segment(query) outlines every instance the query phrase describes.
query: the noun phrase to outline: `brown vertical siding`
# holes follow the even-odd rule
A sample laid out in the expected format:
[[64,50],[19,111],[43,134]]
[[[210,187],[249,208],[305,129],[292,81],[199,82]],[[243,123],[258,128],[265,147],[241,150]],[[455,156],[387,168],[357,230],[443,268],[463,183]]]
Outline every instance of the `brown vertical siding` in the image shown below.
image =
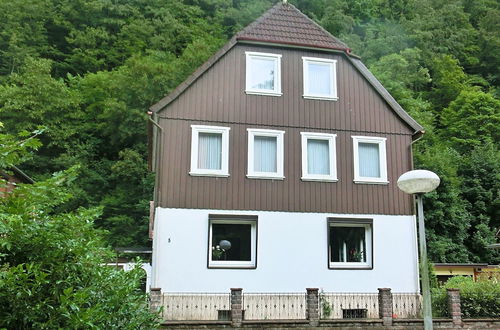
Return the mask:
[[[378,214],[412,214],[411,198],[398,190],[396,183],[398,177],[412,167],[410,154],[412,129],[400,119],[371,86],[342,55],[304,50],[237,45],[224,56],[163,111],[159,115],[163,132],[161,136],[162,151],[158,173],[160,185],[159,192],[159,203],[161,207],[312,212]],[[191,124],[198,124],[231,127],[229,142],[229,178],[201,177],[190,176]],[[247,179],[247,128],[260,128],[284,130],[284,180]],[[338,182],[301,182],[301,143],[300,132],[321,132],[337,134],[336,149]],[[382,136],[387,138],[388,185],[354,184],[353,179],[353,147],[351,135]],[[256,51],[282,54],[282,97],[245,95],[245,51]],[[338,101],[311,100],[303,99],[302,56],[333,58],[337,60],[337,85]]]
[[[336,129],[366,132],[413,134],[412,130],[400,119],[371,86],[342,55],[312,51],[237,45],[224,56],[161,113],[160,117],[221,122],[232,122],[259,125],[311,127],[322,129]],[[256,51],[282,54],[282,97],[253,95],[245,95],[245,51]],[[302,56],[330,58],[337,60],[337,85],[339,101],[331,101],[303,99]]]
[[[411,142],[411,136],[398,134],[385,135],[379,134],[366,134],[372,136],[387,136],[388,185],[353,184],[352,136],[361,133],[330,130],[316,130],[297,128],[285,128],[284,165],[285,180],[263,180],[246,178],[247,170],[247,134],[246,129],[250,126],[243,124],[218,124],[231,128],[230,135],[229,178],[201,177],[189,176],[191,124],[206,124],[199,121],[177,120],[162,120],[164,129],[162,142],[164,147],[164,154],[162,168],[165,173],[162,177],[160,206],[180,208],[196,208],[308,212],[379,214],[411,214],[410,197],[399,191],[396,185],[397,178],[411,166],[406,153]],[[305,182],[301,180],[301,147],[300,134],[304,131],[326,132],[337,134],[337,160],[338,182]],[[284,129],[277,127],[265,127],[272,129]]]

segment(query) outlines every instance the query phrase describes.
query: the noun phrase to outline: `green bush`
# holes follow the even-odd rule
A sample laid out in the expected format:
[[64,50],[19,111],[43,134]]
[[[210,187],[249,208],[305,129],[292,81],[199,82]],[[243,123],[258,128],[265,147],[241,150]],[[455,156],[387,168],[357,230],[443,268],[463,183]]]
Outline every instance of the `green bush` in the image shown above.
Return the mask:
[[15,329],[153,329],[158,327],[157,315],[150,313],[148,308],[147,297],[140,287],[141,270],[137,268],[128,273],[105,265],[106,260],[112,259],[112,253],[104,244],[101,232],[94,228],[93,222],[100,214],[100,209],[79,209],[72,212],[60,212],[60,206],[71,198],[66,189],[67,182],[75,179],[74,169],[54,175],[51,179],[31,185],[21,185],[4,198],[0,198],[0,328]]
[[495,279],[475,282],[472,278],[468,277],[456,276],[448,280],[442,287],[434,289],[432,293],[433,311],[433,315],[440,317],[449,317],[446,288],[456,288],[460,290],[461,304],[461,310],[464,318],[491,317],[498,317],[500,314],[500,283]]

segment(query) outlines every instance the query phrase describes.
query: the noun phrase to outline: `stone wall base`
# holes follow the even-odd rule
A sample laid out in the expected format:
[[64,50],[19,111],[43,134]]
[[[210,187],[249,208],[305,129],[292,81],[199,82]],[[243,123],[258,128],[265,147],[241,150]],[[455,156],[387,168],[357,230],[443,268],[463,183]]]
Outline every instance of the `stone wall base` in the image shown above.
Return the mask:
[[[367,328],[375,330],[391,329],[400,330],[406,329],[413,330],[418,330],[423,329],[423,320],[419,319],[394,319],[392,326],[384,326],[382,320],[378,319],[371,319],[367,320],[320,320],[319,326],[310,326],[308,320],[261,320],[243,321],[239,328],[244,329],[267,329],[271,330],[276,329],[305,329],[341,328],[345,330],[352,329],[363,329]],[[463,319],[462,326],[454,325],[452,319],[434,319],[433,322],[434,329],[500,329],[500,319]],[[162,324],[162,329],[203,329],[207,330],[214,329],[236,329],[227,321],[169,321]]]

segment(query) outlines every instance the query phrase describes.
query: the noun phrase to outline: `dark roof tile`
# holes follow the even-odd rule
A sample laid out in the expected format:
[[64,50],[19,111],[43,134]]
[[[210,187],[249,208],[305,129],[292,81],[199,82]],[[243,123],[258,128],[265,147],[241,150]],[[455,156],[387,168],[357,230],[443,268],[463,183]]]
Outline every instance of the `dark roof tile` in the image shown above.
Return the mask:
[[279,2],[265,13],[259,18],[237,34],[235,39],[242,40],[286,44],[320,48],[340,50],[350,53],[350,48],[344,43],[333,36],[312,20],[298,10],[293,5]]

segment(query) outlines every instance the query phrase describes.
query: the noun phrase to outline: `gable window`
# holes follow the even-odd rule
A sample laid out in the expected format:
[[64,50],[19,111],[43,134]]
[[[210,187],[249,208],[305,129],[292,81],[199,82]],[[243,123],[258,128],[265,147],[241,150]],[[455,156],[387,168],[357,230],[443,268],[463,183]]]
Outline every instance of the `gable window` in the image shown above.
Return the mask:
[[336,166],[336,148],[335,144],[336,134],[331,134],[315,133],[301,132],[302,158],[302,180],[323,181],[337,181]]
[[337,100],[336,71],[336,60],[326,59],[322,58],[302,57],[303,61],[304,98],[317,99]]
[[284,131],[259,129],[247,129],[248,133],[248,170],[247,177],[251,178],[272,179],[283,179],[283,158],[284,150],[283,141]]
[[229,176],[228,166],[229,132],[230,128],[226,127],[195,125],[191,125],[192,131],[191,156],[191,167],[190,174],[196,176],[221,176],[225,177]]
[[386,144],[386,138],[376,137],[352,136],[353,140],[354,168],[354,181],[357,183],[374,183],[387,184]]
[[281,96],[281,55],[279,54],[262,53],[252,52],[246,52],[246,94],[259,94],[275,96]]
[[328,221],[328,258],[329,268],[333,269],[338,268],[373,269],[372,244],[372,233],[373,219],[352,219],[330,218]]
[[209,235],[208,258],[208,268],[256,268],[257,226],[257,217],[253,216],[209,215]]

